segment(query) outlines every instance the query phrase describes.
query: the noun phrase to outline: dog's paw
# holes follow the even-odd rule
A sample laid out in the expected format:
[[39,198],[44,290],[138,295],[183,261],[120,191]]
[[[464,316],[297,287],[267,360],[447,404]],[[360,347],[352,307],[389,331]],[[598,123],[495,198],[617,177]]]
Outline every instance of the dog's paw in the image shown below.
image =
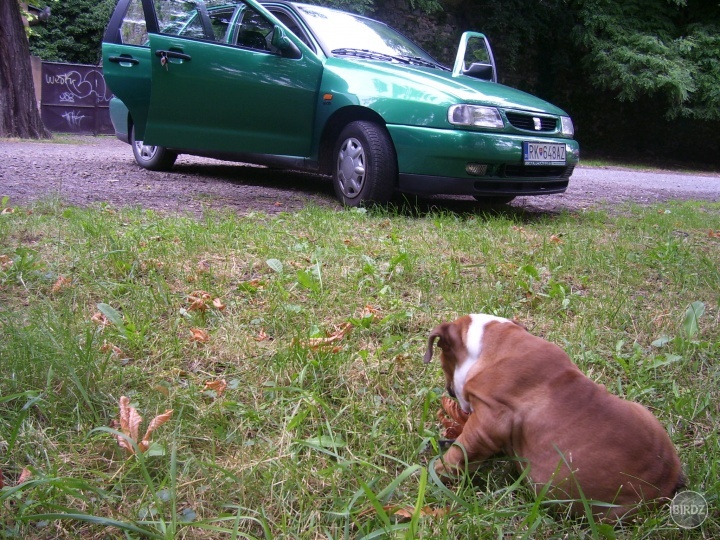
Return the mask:
[[434,470],[440,480],[447,484],[456,482],[462,473],[455,467],[444,461],[442,457],[438,457],[435,461],[434,466]]

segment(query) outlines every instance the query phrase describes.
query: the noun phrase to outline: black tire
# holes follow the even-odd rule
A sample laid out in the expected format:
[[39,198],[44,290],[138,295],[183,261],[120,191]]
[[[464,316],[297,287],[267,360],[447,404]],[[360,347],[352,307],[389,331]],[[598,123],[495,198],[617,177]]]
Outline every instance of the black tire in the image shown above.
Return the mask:
[[144,168],[153,171],[167,171],[171,169],[175,162],[178,156],[177,152],[173,152],[162,146],[154,146],[144,145],[142,141],[135,139],[135,129],[132,125],[130,137],[130,141],[134,157],[137,163]]
[[388,132],[384,127],[369,121],[353,121],[342,130],[334,148],[333,181],[336,196],[346,206],[356,207],[366,203],[384,203],[389,201],[393,194],[397,184],[398,169],[395,149]]
[[473,196],[477,201],[485,205],[490,206],[497,206],[507,204],[512,201],[517,197],[509,195],[503,196],[485,196],[477,195]]

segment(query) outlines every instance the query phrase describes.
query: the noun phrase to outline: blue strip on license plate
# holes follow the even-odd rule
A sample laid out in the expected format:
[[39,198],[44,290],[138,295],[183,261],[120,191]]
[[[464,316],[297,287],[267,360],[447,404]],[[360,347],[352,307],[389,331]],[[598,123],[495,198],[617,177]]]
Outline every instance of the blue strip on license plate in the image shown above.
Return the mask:
[[566,161],[566,144],[547,143],[523,142],[523,162],[527,165],[565,165]]

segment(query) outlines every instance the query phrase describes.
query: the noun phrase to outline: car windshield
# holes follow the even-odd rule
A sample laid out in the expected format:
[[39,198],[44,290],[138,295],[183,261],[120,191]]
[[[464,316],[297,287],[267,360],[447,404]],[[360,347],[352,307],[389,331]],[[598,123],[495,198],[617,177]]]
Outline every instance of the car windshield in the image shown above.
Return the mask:
[[344,12],[312,5],[295,5],[320,42],[325,51],[338,56],[355,56],[383,60],[393,60],[441,67],[439,63],[420,47],[401,34],[385,24],[363,17]]

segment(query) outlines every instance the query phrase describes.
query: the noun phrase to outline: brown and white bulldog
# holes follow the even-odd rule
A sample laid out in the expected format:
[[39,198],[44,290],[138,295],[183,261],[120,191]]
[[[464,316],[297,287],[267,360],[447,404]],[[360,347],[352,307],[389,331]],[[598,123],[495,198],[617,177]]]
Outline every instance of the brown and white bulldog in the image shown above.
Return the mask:
[[444,478],[461,473],[467,463],[476,463],[497,454],[516,457],[520,471],[529,468],[528,477],[538,493],[547,484],[546,500],[574,500],[570,508],[575,515],[583,515],[582,499],[612,504],[593,506],[592,511],[597,518],[613,521],[631,515],[642,504],[653,506],[667,501],[685,483],[680,460],[666,431],[652,413],[639,404],[621,399],[586,377],[561,348],[528,332],[523,326],[511,320],[484,314],[471,314],[434,327],[429,337],[424,363],[431,362],[435,339],[441,351],[441,363],[448,392],[470,416],[455,443],[435,464],[436,471]]

